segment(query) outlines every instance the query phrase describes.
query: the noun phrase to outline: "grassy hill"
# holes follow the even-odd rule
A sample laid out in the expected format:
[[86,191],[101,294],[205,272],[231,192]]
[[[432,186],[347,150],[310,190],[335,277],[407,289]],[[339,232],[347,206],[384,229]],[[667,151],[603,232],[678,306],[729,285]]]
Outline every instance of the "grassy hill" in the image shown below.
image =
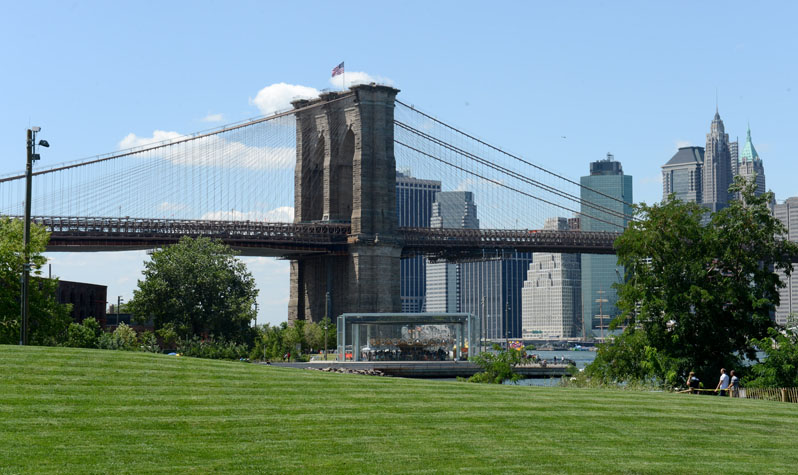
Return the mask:
[[495,386],[333,374],[249,364],[111,351],[0,346],[0,472],[124,473],[251,472],[287,473],[466,472],[496,473],[609,472],[793,472],[798,464],[798,406],[791,404],[671,394],[530,387]]

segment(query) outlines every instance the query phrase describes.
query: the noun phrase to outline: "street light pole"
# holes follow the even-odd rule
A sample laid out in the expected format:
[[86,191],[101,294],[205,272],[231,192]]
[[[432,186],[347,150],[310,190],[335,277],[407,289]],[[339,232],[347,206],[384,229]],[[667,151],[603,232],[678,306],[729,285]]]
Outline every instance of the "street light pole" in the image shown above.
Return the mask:
[[28,292],[30,272],[29,248],[30,236],[31,203],[32,189],[32,169],[34,157],[35,137],[35,132],[31,129],[27,129],[26,152],[26,193],[24,219],[23,250],[23,264],[21,284],[21,310],[20,345],[25,345],[27,341],[29,310],[29,303]]
[[330,292],[328,291],[326,292],[325,307],[324,335],[324,361],[327,362],[328,348],[328,328],[330,321],[329,315],[330,311]]
[[[24,259],[21,280],[21,298],[20,345],[27,344],[29,320],[29,285],[31,265],[29,248],[30,240],[31,207],[32,185],[32,170],[33,162],[39,159],[39,155],[35,153],[35,141],[36,133],[40,131],[41,127],[33,127],[27,130],[26,145],[26,192],[24,222],[23,247],[23,257]],[[49,147],[49,143],[42,139],[38,144],[44,147]]]
[[118,300],[116,312],[116,327],[120,326],[119,325],[119,320],[121,308],[122,299],[121,296],[118,296]]
[[509,330],[510,308],[510,303],[507,299],[506,306],[505,329],[505,346],[508,351],[509,351]]

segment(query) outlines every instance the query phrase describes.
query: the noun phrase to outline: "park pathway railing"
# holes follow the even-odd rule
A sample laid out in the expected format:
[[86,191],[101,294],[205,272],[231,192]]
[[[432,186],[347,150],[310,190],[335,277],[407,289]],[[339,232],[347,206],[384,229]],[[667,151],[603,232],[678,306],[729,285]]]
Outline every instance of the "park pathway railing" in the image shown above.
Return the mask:
[[743,398],[787,402],[798,403],[798,388],[792,387],[794,388],[743,388],[739,390],[739,397]]

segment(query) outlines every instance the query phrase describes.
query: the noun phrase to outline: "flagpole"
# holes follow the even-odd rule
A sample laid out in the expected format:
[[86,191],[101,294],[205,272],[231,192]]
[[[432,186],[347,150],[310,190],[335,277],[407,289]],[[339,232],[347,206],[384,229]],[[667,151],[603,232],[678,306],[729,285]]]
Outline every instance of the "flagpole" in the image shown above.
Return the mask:
[[345,70],[346,70],[345,66],[345,62],[343,62],[344,68],[343,66],[342,79],[342,91],[346,92],[345,91],[346,89],[345,86]]

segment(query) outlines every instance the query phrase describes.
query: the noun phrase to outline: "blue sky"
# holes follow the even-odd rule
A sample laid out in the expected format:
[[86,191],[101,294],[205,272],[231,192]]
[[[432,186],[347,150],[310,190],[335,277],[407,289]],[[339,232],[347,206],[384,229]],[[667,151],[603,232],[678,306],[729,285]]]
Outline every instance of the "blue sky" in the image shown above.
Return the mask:
[[[39,125],[51,148],[42,152],[41,167],[115,150],[126,137],[151,138],[155,130],[187,133],[263,114],[268,103],[256,100],[263,89],[278,82],[318,89],[330,88],[330,70],[343,60],[351,79],[356,71],[401,88],[401,99],[515,153],[576,179],[586,173],[590,162],[612,152],[634,178],[635,200],[651,202],[661,199],[660,168],[682,144],[704,145],[718,94],[720,113],[731,136],[744,140],[746,125],[750,121],[754,143],[764,161],[768,185],[780,200],[798,194],[794,178],[795,111],[798,105],[798,37],[793,30],[798,7],[791,2],[395,2],[60,2],[5,2],[0,22],[0,175],[24,169],[24,132],[29,125]],[[110,300],[131,298],[144,253],[108,254],[51,254],[54,274],[66,279],[108,284]],[[270,259],[247,260],[261,288],[260,321],[276,323],[285,319],[288,283],[287,263]]]

